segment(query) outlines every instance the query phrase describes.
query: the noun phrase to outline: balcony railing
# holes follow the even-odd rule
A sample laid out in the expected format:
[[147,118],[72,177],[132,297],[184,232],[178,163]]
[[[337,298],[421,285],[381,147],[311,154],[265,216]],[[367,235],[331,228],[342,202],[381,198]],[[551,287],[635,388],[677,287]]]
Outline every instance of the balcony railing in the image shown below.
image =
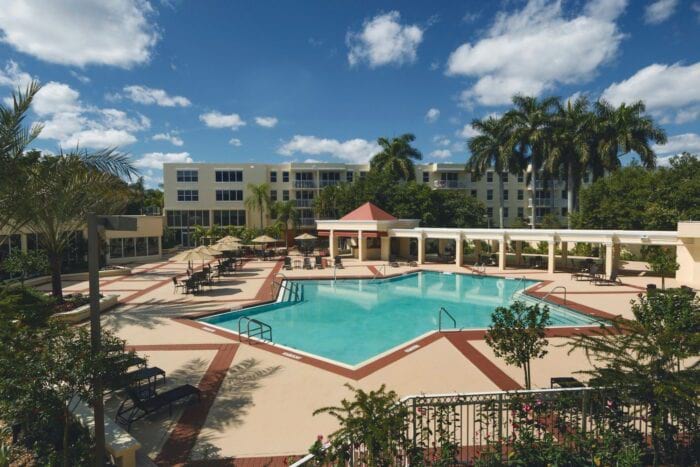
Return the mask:
[[528,198],[528,208],[537,207],[552,207],[554,204],[552,198],[535,198],[534,201],[531,197],[529,200]]
[[296,206],[301,208],[304,207],[311,207],[313,203],[313,199],[296,199],[295,202]]
[[314,218],[301,218],[300,221],[300,225],[303,226],[315,226],[316,219]]
[[312,180],[295,180],[294,183],[294,187],[297,188],[315,188],[316,186],[315,182]]
[[462,189],[466,188],[466,183],[454,180],[435,180],[433,183],[433,187],[439,189]]
[[319,185],[320,189],[321,188],[328,186],[335,186],[340,184],[342,182],[339,180],[320,180]]

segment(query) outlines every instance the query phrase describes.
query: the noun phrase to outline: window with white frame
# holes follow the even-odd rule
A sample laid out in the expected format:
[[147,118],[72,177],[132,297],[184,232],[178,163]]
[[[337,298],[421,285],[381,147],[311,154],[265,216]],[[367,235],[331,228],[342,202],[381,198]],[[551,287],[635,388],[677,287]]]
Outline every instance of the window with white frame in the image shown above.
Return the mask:
[[215,182],[243,182],[243,171],[239,170],[215,170]]
[[216,201],[243,201],[243,190],[229,190],[217,189],[215,193]]
[[194,202],[199,201],[199,190],[177,190],[177,202]]
[[176,176],[177,182],[198,182],[198,170],[189,170],[183,169],[176,171]]

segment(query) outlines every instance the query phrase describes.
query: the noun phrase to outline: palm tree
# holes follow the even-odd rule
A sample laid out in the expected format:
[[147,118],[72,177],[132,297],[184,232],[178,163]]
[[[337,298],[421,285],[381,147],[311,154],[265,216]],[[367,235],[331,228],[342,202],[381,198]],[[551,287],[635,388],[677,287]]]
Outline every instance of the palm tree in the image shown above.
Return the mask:
[[466,165],[466,169],[481,178],[489,168],[493,168],[498,178],[499,208],[499,226],[503,229],[503,180],[502,175],[505,170],[511,172],[517,160],[512,156],[513,152],[507,148],[509,140],[508,128],[502,118],[489,117],[483,120],[476,119],[472,121],[472,128],[480,133],[467,141],[471,156]]
[[550,97],[539,100],[537,97],[517,95],[512,98],[514,108],[506,113],[504,118],[509,128],[511,141],[508,146],[512,148],[513,156],[520,159],[523,166],[525,161],[529,161],[531,168],[530,182],[533,188],[533,195],[531,227],[535,229],[536,211],[536,185],[537,173],[550,150],[552,139],[552,112],[558,102],[558,98]]
[[[595,131],[598,133],[597,154],[600,159],[598,166],[604,170],[615,170],[621,166],[620,157],[633,151],[638,155],[643,165],[648,168],[654,168],[656,160],[656,155],[649,143],[664,144],[668,141],[665,131],[654,123],[652,118],[646,114],[646,106],[641,100],[629,105],[625,103],[616,108],[603,100],[596,102],[595,109],[598,120],[598,126]],[[602,172],[593,175],[601,176]]]
[[260,228],[264,230],[264,214],[270,210],[271,205],[270,192],[270,186],[266,183],[256,185],[254,184],[248,184],[247,188],[251,194],[245,199],[245,207],[252,211],[257,209],[260,213]]
[[593,154],[592,149],[594,138],[595,115],[591,112],[588,99],[582,96],[573,101],[568,100],[566,105],[557,104],[557,108],[553,120],[552,147],[544,163],[545,169],[550,173],[566,179],[567,193],[567,223],[569,230],[571,227],[571,214],[574,210],[576,205],[575,199],[582,176]]
[[395,138],[389,139],[382,137],[378,138],[377,142],[383,150],[371,159],[370,165],[372,170],[389,173],[398,179],[407,181],[411,180],[415,180],[414,160],[421,160],[422,156],[421,152],[410,145],[416,139],[413,134],[407,133]]
[[300,221],[300,215],[293,201],[285,201],[277,202],[271,207],[278,221],[283,226],[285,241],[285,247],[288,248],[288,231],[290,224],[294,231],[298,228]]
[[52,279],[52,294],[60,302],[62,298],[61,265],[64,252],[72,240],[75,232],[83,229],[88,213],[110,214],[120,212],[128,201],[129,189],[119,176],[130,178],[135,171],[127,157],[112,150],[104,150],[96,153],[74,152],[52,156],[42,156],[35,153],[30,154],[35,162],[23,169],[25,179],[23,185],[17,188],[16,196],[20,201],[11,214],[13,229],[21,225],[39,235],[41,244],[49,259]]

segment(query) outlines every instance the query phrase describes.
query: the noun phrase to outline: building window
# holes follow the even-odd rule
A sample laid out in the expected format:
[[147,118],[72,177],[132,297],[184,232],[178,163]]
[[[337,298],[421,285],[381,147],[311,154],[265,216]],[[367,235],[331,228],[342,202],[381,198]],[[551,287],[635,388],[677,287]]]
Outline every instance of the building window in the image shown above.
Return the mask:
[[284,201],[289,201],[290,197],[290,193],[289,190],[283,190],[282,195],[283,202]]
[[289,172],[287,171],[283,171],[282,174],[282,179],[283,183],[288,183],[289,181]]
[[277,172],[275,171],[271,171],[270,174],[270,182],[272,183],[276,183],[277,181]]
[[349,183],[353,182],[354,172],[352,171],[347,171],[346,174],[346,181]]
[[223,227],[232,226],[245,226],[246,220],[246,210],[214,210],[213,213],[214,224],[219,225]]
[[473,189],[472,191],[471,189],[471,196],[475,198],[477,198],[477,190]]
[[198,170],[177,170],[176,173],[177,182],[198,182]]
[[177,190],[177,201],[182,202],[194,202],[199,201],[198,190]]
[[562,207],[561,210],[561,215],[562,217],[566,217],[568,214],[568,208],[566,207]]
[[492,189],[488,189],[487,192],[487,201],[492,201],[493,199],[493,191]]
[[240,170],[216,170],[215,173],[215,182],[243,182],[243,172]]
[[196,225],[209,226],[209,210],[168,210],[166,215],[167,225],[170,227],[190,227]]
[[494,217],[493,216],[493,207],[488,207],[487,210],[487,216],[490,218]]
[[561,193],[562,199],[566,200],[568,197],[568,192],[566,190],[562,190]]
[[216,201],[243,201],[243,190],[216,190]]
[[508,218],[509,214],[509,208],[505,207],[503,207],[503,216],[504,218]]
[[276,202],[277,200],[277,190],[271,190],[270,195],[270,199],[272,202]]
[[584,183],[588,183],[589,181],[589,174],[587,173],[586,172],[583,176],[583,181]]
[[493,181],[493,172],[489,171],[488,173],[487,171],[487,183],[492,183]]
[[517,179],[518,183],[523,183],[524,181],[524,175],[523,173],[519,173]]
[[123,257],[127,258],[136,256],[135,253],[135,246],[134,248],[135,243],[134,238],[124,238],[123,241]]
[[524,190],[518,190],[517,193],[517,200],[523,200],[524,198]]
[[368,172],[366,171],[360,171],[360,178],[362,178],[366,177],[366,176]]
[[524,218],[524,208],[522,207],[518,207],[518,217],[520,218]]
[[508,190],[503,190],[502,199],[505,201],[507,201],[509,196]]
[[423,183],[429,183],[429,172],[423,172],[422,177]]

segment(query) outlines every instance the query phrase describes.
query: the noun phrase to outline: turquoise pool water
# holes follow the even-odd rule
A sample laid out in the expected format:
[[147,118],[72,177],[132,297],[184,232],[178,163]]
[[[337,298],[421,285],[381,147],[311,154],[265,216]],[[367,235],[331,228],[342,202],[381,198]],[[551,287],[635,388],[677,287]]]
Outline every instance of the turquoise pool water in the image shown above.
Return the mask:
[[[519,297],[524,286],[528,287],[537,282],[461,274],[447,274],[435,272],[420,272],[389,279],[371,280],[341,280],[299,281],[299,300],[286,291],[277,303],[201,318],[199,321],[237,332],[239,319],[245,315],[272,326],[272,342],[349,365],[355,365],[426,333],[438,329],[438,316],[440,307],[445,307],[455,319],[456,326],[443,314],[442,329],[463,328],[487,328],[491,321],[490,315],[497,306],[506,306]],[[595,319],[562,307],[550,306],[552,326],[577,326],[595,324]]]

